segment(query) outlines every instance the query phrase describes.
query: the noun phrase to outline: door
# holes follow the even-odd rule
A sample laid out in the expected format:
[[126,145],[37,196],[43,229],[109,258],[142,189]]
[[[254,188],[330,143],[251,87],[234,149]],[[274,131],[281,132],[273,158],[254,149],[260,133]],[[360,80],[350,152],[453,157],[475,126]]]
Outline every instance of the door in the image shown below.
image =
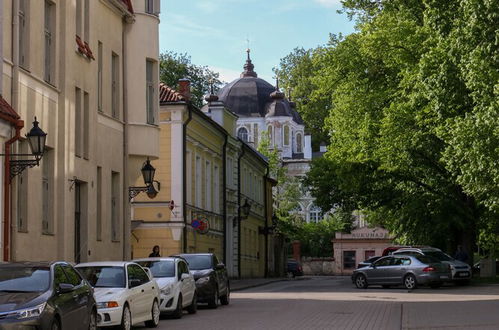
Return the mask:
[[[185,262],[179,260],[177,274],[179,274],[179,280],[181,281],[180,286],[180,290],[182,294],[183,300],[183,306],[189,306],[192,301],[195,289],[195,285],[193,277],[189,273],[188,267]],[[182,279],[183,274],[189,275],[189,278]]]
[[366,270],[367,279],[370,284],[380,284],[389,282],[389,273],[393,257],[384,257],[374,262],[370,268]]
[[399,284],[403,282],[403,279],[407,271],[411,264],[411,259],[407,257],[400,257],[398,258],[394,258],[393,263],[392,261],[393,266],[390,272],[390,282],[395,284]]
[[78,315],[79,306],[73,296],[75,291],[63,293],[59,291],[60,284],[70,284],[68,279],[65,274],[61,265],[54,265],[54,277],[53,281],[54,295],[54,304],[57,308],[61,318],[61,325],[62,329],[70,328],[77,329],[79,324],[81,326],[81,321]]
[[88,248],[88,233],[87,210],[87,197],[88,199],[87,184],[81,181],[75,181],[75,210],[74,243],[74,251],[75,263],[85,262],[88,260],[88,256],[87,252]]
[[157,292],[155,281],[151,281],[145,271],[140,266],[133,264],[127,265],[128,279],[129,279],[128,283],[129,285],[135,282],[137,286],[130,288],[130,290],[133,296],[133,301],[134,307],[131,306],[132,312],[132,316],[136,321],[150,319],[152,304]]
[[62,267],[70,285],[71,283],[75,288],[72,296],[75,302],[76,313],[75,316],[77,319],[77,324],[81,326],[82,329],[88,329],[88,325],[89,317],[91,309],[90,302],[90,295],[92,294],[87,286],[79,274],[69,265],[65,264]]
[[226,294],[227,290],[227,283],[228,283],[227,279],[227,275],[225,267],[221,269],[217,267],[220,263],[218,259],[215,254],[212,255],[213,261],[212,260],[213,264],[216,274],[219,290],[219,294],[220,296]]
[[74,226],[74,257],[75,263],[81,263],[81,186],[80,182],[75,182],[75,203]]

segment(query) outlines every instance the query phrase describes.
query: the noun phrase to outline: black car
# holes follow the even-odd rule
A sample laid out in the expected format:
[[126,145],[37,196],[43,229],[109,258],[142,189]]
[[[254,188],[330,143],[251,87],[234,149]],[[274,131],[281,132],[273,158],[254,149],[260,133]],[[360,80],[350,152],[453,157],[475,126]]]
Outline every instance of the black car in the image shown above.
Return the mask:
[[301,266],[299,262],[293,259],[294,260],[288,260],[287,263],[287,274],[291,275],[292,277],[301,276],[303,275],[303,271]]
[[65,262],[19,262],[0,264],[0,329],[48,329],[52,330],[65,329],[96,329],[96,305],[91,287],[71,265]]
[[223,305],[228,305],[230,298],[230,289],[229,280],[226,268],[224,264],[219,262],[215,254],[209,253],[201,253],[197,254],[180,254],[175,256],[185,259],[188,262],[190,271],[196,282],[196,289],[198,296],[198,302],[208,303],[209,307],[217,309],[218,301]]

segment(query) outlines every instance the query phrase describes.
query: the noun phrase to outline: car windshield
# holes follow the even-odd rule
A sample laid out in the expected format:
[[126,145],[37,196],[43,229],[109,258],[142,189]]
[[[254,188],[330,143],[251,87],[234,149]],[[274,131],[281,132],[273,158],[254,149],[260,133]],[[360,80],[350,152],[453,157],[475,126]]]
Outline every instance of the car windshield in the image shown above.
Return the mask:
[[87,266],[85,267],[76,267],[80,272],[92,286],[97,288],[100,287],[121,288],[125,288],[125,277],[124,268],[119,266]]
[[167,277],[175,277],[175,262],[172,260],[158,260],[154,261],[142,261],[136,262],[143,267],[148,267],[151,271],[152,275],[156,278]]
[[425,264],[439,263],[441,262],[437,259],[431,256],[426,256],[426,255],[424,256],[415,256],[416,259]]
[[49,290],[50,280],[50,268],[47,266],[35,267],[29,266],[9,267],[0,267],[0,291],[9,292],[43,292]]
[[450,261],[455,260],[446,254],[440,251],[425,251],[424,254],[431,257],[435,258],[441,261]]
[[213,268],[212,263],[212,256],[210,255],[182,255],[183,258],[187,261],[189,265],[189,269],[192,270],[212,269]]

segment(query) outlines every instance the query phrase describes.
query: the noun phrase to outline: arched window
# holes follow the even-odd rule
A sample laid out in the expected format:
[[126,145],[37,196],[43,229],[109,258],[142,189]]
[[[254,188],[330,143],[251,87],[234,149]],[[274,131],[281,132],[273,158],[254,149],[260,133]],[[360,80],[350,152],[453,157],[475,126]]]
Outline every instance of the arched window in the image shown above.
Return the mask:
[[287,146],[289,145],[290,129],[288,125],[286,125],[285,127],[284,125],[283,139],[284,139],[283,143],[286,147]]
[[314,222],[316,223],[322,220],[323,220],[323,216],[322,211],[318,206],[314,205],[310,208],[310,222]]
[[268,130],[269,144],[272,147],[274,144],[273,131],[273,127],[272,125],[268,125],[267,130]]
[[296,134],[296,151],[297,153],[301,153],[303,152],[302,141],[302,137],[301,133],[297,133],[299,134]]
[[240,127],[238,130],[238,134],[237,134],[240,139],[246,142],[248,142],[248,130],[244,127]]

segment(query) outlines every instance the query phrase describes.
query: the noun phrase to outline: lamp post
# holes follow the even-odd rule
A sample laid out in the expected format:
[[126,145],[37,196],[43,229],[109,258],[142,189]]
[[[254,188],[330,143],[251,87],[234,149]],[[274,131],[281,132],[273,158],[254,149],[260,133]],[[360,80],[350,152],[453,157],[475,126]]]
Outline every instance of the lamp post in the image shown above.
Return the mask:
[[244,204],[241,207],[240,205],[241,215],[241,219],[247,219],[249,215],[251,207],[251,203],[250,205],[247,199],[246,199]]
[[[157,194],[160,189],[160,182],[154,180],[155,169],[150,163],[149,157],[146,161],[141,168],[141,172],[144,180],[145,186],[129,186],[129,199],[131,200],[135,197],[141,192],[146,192],[149,198],[155,198]],[[154,185],[155,182],[157,185],[157,191]]]
[[[39,166],[40,161],[43,156],[45,149],[47,132],[46,134],[38,125],[39,123],[36,117],[34,119],[33,126],[30,131],[26,135],[30,148],[32,154],[9,154],[8,157],[16,157],[35,156],[31,159],[9,159],[10,173],[10,181],[17,175],[23,172],[27,167],[31,168],[35,166]],[[6,156],[6,154],[1,154],[2,156]]]

